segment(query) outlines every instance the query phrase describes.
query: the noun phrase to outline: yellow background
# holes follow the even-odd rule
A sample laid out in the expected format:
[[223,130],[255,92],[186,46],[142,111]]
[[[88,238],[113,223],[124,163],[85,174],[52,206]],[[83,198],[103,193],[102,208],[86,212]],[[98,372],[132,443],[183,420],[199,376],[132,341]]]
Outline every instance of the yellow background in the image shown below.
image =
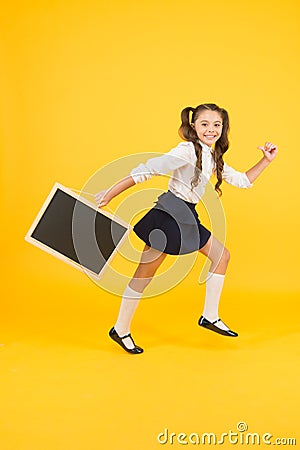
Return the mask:
[[[299,2],[294,0],[241,2],[232,0],[211,2],[187,1],[30,1],[24,2],[13,1],[2,5],[0,18],[1,54],[1,195],[2,293],[0,349],[1,381],[0,450],[43,450],[154,449],[164,447],[157,442],[157,435],[166,428],[176,433],[236,431],[237,422],[246,421],[249,432],[270,433],[277,437],[296,437],[299,412],[299,262],[299,180],[298,122],[299,118]],[[83,273],[24,242],[24,237],[55,181],[79,190],[99,168],[129,154],[167,151],[180,141],[177,132],[181,108],[213,101],[229,111],[231,122],[230,149],[224,160],[238,170],[247,170],[259,160],[262,152],[256,147],[269,140],[279,145],[279,155],[249,190],[237,189],[223,183],[223,204],[228,228],[226,244],[232,255],[222,295],[221,316],[241,334],[235,341],[198,329],[197,320],[202,310],[205,288],[197,282],[203,260],[201,256],[189,274],[175,289],[141,303],[133,324],[133,336],[146,352],[136,357],[126,354],[108,339],[107,333],[115,320],[120,299],[94,285]]]

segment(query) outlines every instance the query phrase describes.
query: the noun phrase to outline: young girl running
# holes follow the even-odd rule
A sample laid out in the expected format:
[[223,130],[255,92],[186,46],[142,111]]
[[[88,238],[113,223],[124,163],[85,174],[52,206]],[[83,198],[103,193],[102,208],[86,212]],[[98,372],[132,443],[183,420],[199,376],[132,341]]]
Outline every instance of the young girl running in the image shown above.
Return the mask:
[[135,344],[130,332],[131,321],[143,292],[168,254],[177,255],[199,251],[210,259],[211,264],[206,281],[206,290],[204,310],[197,324],[202,327],[225,336],[235,337],[239,335],[230,329],[219,317],[218,310],[221,293],[230,256],[229,251],[201,224],[195,208],[204,193],[206,185],[213,173],[218,177],[214,188],[220,197],[222,193],[220,187],[223,180],[239,188],[250,188],[254,181],[275,157],[278,151],[277,146],[267,141],[263,147],[257,147],[263,151],[263,157],[254,166],[244,173],[235,170],[223,161],[223,155],[228,149],[229,116],[226,110],[214,104],[201,104],[195,108],[189,107],[182,110],[179,134],[184,141],[164,155],[150,159],[132,170],[129,175],[105,191],[98,192],[95,197],[99,207],[107,205],[113,197],[137,183],[143,182],[155,175],[161,175],[173,172],[168,184],[168,191],[159,196],[155,206],[137,222],[132,230],[144,241],[145,245],[139,264],[123,295],[118,317],[114,326],[109,332],[109,336],[127,352],[133,354],[143,353],[143,349]]

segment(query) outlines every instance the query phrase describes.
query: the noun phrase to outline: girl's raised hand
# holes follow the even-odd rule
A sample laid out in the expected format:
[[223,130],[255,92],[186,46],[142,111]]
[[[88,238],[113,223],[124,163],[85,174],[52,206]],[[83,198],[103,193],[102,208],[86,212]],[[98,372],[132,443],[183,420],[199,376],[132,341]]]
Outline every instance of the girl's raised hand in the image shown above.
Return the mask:
[[278,152],[278,147],[274,144],[270,142],[266,142],[263,148],[262,146],[256,147],[259,149],[264,153],[264,157],[270,162],[274,159]]
[[109,199],[105,199],[104,197],[107,192],[107,190],[102,190],[95,194],[94,197],[98,207],[102,207],[105,206],[109,203]]

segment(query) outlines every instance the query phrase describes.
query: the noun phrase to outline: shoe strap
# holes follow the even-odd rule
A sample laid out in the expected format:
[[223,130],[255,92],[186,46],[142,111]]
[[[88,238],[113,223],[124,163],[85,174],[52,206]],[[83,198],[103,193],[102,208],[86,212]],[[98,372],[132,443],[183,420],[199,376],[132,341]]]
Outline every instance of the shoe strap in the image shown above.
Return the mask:
[[131,337],[131,333],[130,333],[126,335],[125,335],[121,337],[122,336],[119,336],[121,340],[122,338],[122,340],[128,337]]
[[[134,346],[136,347],[136,345],[131,335],[131,333],[125,334],[127,335],[121,336],[119,335],[115,329],[115,331],[118,337],[122,340],[128,337],[130,337],[130,339],[131,339]],[[124,342],[123,345],[125,345]]]
[[214,324],[218,322],[222,320],[220,318],[211,323]]
[[[128,337],[130,338],[135,348],[136,346],[136,345],[131,335],[131,333],[130,333],[126,335],[119,338],[122,340]],[[123,345],[125,345],[124,342]]]

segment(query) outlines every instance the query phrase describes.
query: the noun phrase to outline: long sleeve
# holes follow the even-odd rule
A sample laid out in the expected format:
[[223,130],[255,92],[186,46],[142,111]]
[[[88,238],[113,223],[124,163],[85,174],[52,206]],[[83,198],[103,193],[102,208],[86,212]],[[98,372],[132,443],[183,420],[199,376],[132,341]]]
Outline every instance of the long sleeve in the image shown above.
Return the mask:
[[149,159],[144,163],[142,163],[131,171],[130,173],[135,183],[140,183],[145,181],[151,178],[152,176],[163,175],[175,170],[189,163],[191,159],[191,142],[180,142],[177,146],[161,156]]
[[241,188],[249,188],[253,186],[253,185],[248,178],[246,174],[246,173],[238,171],[229,166],[224,162],[224,168],[223,172],[222,177],[226,182],[234,186]]

